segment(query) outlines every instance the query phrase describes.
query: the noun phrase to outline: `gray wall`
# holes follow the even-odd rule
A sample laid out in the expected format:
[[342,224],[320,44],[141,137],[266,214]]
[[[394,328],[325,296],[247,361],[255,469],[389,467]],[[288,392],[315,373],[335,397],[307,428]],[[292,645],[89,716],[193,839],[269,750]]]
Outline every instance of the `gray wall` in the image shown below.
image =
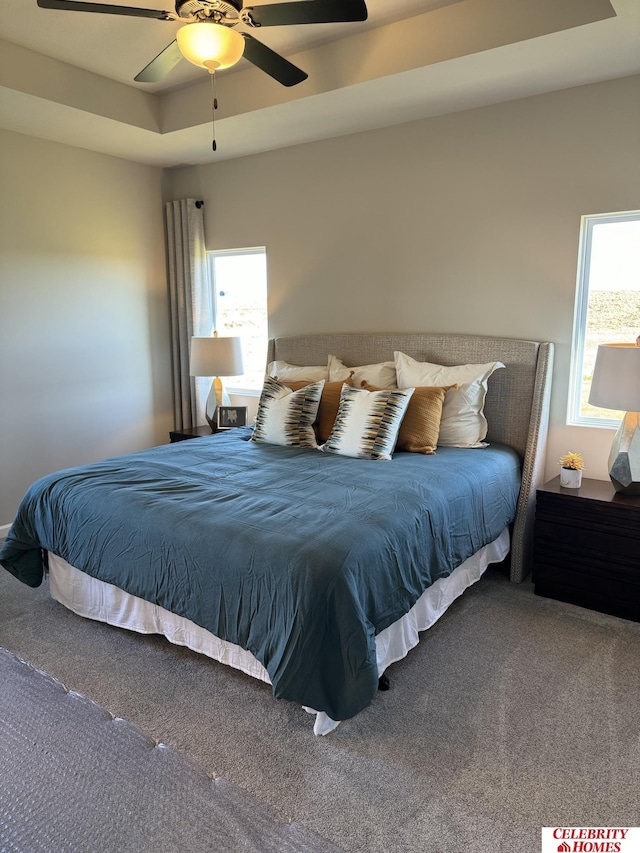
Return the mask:
[[640,196],[640,77],[632,77],[221,163],[167,172],[0,130],[0,526],[9,523],[25,490],[34,479],[50,471],[166,441],[171,424],[171,376],[161,198],[204,197],[208,249],[267,245],[269,269],[271,333],[412,329],[493,334],[555,341],[557,349],[547,475],[556,475],[558,457],[568,449],[584,452],[589,476],[605,478],[611,430],[566,427],[565,416],[580,215],[638,208]]
[[202,167],[184,168],[165,175],[167,197],[194,195],[205,200],[208,249],[258,245],[267,246],[271,334],[330,331],[421,330],[483,334],[553,341],[557,346],[547,476],[557,475],[557,458],[569,449],[585,453],[588,476],[604,479],[612,430],[566,427],[565,422],[580,220],[584,214],[637,209],[640,204],[640,76],[582,87]]
[[10,523],[23,493],[33,480],[50,471],[164,442],[172,422],[171,381],[160,170],[0,130],[0,389],[0,526]]

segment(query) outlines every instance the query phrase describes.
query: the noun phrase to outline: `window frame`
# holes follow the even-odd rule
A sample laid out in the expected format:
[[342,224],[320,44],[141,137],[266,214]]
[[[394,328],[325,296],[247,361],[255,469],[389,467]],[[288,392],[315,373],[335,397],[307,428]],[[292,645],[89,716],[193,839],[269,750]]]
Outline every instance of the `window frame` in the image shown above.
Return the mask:
[[[263,255],[265,260],[265,268],[267,264],[267,252],[265,246],[248,247],[225,249],[214,249],[206,251],[207,274],[212,304],[212,311],[214,322],[214,329],[217,329],[218,302],[214,264],[214,258],[226,255]],[[225,389],[228,393],[248,397],[260,397],[261,389],[244,387],[225,383]],[[267,281],[267,299],[268,297],[268,279]]]
[[590,268],[593,239],[593,230],[596,225],[640,220],[640,210],[613,213],[585,215],[581,217],[577,275],[570,363],[569,385],[566,423],[571,426],[575,426],[617,429],[620,423],[619,418],[597,418],[581,415],[581,403],[583,383],[583,372],[590,285]]

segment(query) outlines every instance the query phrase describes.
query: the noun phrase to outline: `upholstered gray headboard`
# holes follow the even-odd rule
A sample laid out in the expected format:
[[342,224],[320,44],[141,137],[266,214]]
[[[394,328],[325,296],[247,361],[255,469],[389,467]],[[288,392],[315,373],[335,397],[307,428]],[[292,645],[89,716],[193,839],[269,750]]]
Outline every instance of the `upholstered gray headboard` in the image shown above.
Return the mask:
[[416,360],[448,365],[502,361],[507,369],[496,371],[490,378],[485,410],[489,428],[487,439],[508,444],[518,451],[522,459],[522,486],[512,533],[510,578],[516,582],[523,580],[531,570],[532,546],[536,488],[543,483],[553,358],[553,343],[479,336],[420,333],[341,333],[286,336],[269,340],[268,361],[282,360],[299,365],[325,365],[329,354],[334,354],[349,367],[394,359],[394,351],[402,351]]

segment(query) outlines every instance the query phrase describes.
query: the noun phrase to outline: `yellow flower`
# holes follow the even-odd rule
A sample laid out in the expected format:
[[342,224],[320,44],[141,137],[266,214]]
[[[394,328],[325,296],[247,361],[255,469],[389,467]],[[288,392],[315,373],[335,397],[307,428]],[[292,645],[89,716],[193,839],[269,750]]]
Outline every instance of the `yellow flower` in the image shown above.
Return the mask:
[[585,468],[582,455],[580,453],[568,452],[560,460],[560,466],[566,469],[581,470]]

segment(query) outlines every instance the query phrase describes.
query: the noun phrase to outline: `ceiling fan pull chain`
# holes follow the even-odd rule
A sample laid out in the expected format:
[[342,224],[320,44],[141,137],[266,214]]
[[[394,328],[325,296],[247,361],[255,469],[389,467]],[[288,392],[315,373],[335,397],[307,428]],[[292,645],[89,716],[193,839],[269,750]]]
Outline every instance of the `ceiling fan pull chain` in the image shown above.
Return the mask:
[[210,71],[212,98],[212,149],[215,153],[217,149],[217,145],[215,137],[215,111],[217,110],[218,106],[216,91],[215,75],[214,71]]

